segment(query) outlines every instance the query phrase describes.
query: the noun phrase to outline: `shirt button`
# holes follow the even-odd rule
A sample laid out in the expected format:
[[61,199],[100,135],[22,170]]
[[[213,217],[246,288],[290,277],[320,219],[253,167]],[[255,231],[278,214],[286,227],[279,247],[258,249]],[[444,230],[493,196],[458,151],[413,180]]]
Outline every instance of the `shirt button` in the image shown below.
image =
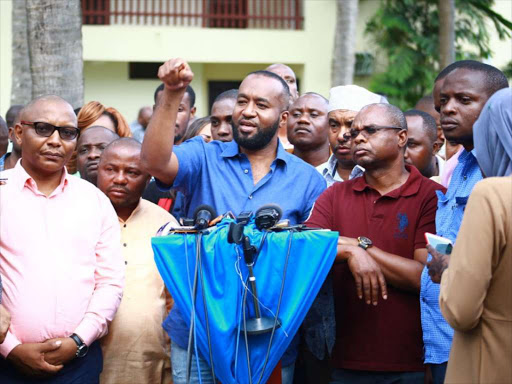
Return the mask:
[[126,228],[127,225],[125,223],[123,227]]
[[129,264],[127,263],[129,262],[125,261],[125,265]]
[[463,178],[465,180],[467,180],[467,175],[464,175]]
[[254,197],[251,195],[250,194],[248,198],[251,199]]
[[123,243],[123,246],[126,247],[127,245],[127,243]]
[[245,169],[244,172],[246,174],[249,172],[248,169]]

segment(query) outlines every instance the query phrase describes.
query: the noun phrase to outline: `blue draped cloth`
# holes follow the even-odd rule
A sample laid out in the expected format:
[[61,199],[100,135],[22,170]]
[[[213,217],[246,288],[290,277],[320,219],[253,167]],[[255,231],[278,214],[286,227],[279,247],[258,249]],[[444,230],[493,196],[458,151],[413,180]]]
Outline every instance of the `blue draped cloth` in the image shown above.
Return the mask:
[[[267,365],[263,373],[262,383],[266,382],[300,326],[332,266],[336,255],[338,232],[318,231],[293,232],[289,231],[268,233],[254,267],[262,316],[274,317],[278,303],[288,251],[290,249],[279,317],[281,325],[275,332]],[[202,291],[204,287],[210,328],[213,361],[216,377],[223,383],[249,383],[249,378],[243,329],[242,316],[244,286],[248,276],[241,246],[228,243],[227,238],[230,219],[225,219],[204,236],[200,244],[204,282],[203,288],[199,277],[195,307],[196,341],[199,352],[210,363]],[[189,326],[192,309],[192,289],[196,259],[196,234],[172,234],[167,236],[153,237],[152,242],[156,264],[165,283]],[[262,371],[271,333],[249,337],[250,362],[253,384],[258,382]],[[244,228],[244,234],[250,238],[252,244],[259,247],[263,234],[252,221]],[[245,307],[247,319],[254,316],[253,299],[249,291]]]

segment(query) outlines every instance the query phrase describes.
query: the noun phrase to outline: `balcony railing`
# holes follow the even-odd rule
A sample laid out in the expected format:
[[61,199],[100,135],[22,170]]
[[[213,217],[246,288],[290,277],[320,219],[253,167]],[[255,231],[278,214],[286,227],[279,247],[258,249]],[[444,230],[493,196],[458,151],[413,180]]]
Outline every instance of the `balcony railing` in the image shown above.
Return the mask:
[[83,24],[94,25],[161,25],[189,27],[220,28],[298,29],[303,29],[302,0],[81,0],[82,8]]

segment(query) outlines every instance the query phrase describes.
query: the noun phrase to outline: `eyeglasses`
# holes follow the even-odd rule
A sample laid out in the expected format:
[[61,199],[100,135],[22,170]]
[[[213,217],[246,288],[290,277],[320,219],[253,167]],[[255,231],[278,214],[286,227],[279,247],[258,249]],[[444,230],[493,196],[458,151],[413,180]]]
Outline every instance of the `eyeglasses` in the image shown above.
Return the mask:
[[21,124],[33,127],[38,135],[45,137],[49,137],[53,135],[56,129],[57,130],[61,139],[68,141],[74,140],[79,136],[80,132],[79,128],[73,127],[58,127],[48,123],[44,122],[34,122],[20,121]]
[[361,133],[366,139],[369,137],[373,135],[378,131],[386,129],[402,130],[405,128],[393,126],[379,126],[373,125],[371,126],[366,126],[361,129],[362,130],[356,129],[351,129],[348,136],[352,139],[353,139],[357,138]]

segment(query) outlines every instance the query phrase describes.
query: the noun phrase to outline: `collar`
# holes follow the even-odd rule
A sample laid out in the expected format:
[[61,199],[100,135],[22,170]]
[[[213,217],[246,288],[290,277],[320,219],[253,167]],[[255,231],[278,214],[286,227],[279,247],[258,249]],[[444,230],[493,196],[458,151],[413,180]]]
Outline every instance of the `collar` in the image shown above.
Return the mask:
[[[321,171],[324,178],[328,174],[332,178],[337,181],[343,181],[337,173],[337,168],[338,162],[334,154],[329,157],[328,161],[320,166],[322,170]],[[365,172],[364,168],[356,164],[352,170],[348,179],[352,179],[361,176]]]
[[[221,153],[221,157],[228,158],[233,158],[241,155],[241,153],[238,144],[233,140],[225,144],[223,151]],[[288,156],[291,156],[284,148],[282,144],[278,138],[278,146],[277,151],[276,160],[280,160],[287,164],[288,161]]]
[[142,198],[140,198],[138,203],[136,207],[132,212],[126,221],[122,220],[118,215],[118,218],[119,222],[123,224],[127,223],[135,218],[142,210],[143,209],[142,204]]
[[[414,167],[406,164],[405,166],[406,170],[410,172],[410,174],[405,183],[401,186],[385,195],[389,197],[396,198],[403,196],[410,196],[415,195],[419,191],[423,177],[418,170]],[[365,176],[356,178],[352,186],[355,191],[361,192],[368,188],[374,190],[374,188],[367,183]]]
[[[20,192],[26,186],[34,191],[39,191],[36,183],[34,179],[28,174],[24,168],[21,163],[22,159],[19,159],[13,169],[13,182],[16,187]],[[63,172],[60,183],[51,195],[55,194],[58,191],[62,192],[66,187],[69,183],[69,175],[67,171],[66,167],[63,167]]]
[[330,176],[334,178],[336,173],[337,164],[337,160],[333,153],[329,158],[323,171],[323,175],[329,174]]

